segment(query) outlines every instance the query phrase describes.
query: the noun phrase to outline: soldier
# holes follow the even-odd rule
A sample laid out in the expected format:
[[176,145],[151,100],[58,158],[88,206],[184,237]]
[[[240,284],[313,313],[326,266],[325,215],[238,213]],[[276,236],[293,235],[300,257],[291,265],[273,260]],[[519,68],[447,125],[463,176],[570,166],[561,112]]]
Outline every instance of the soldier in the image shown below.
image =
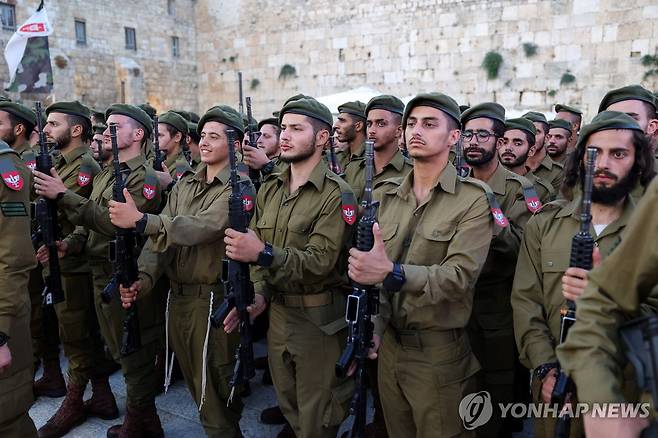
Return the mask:
[[[145,298],[138,315],[142,347],[136,352],[123,358],[120,354],[125,314],[118,299],[113,299],[108,305],[101,300],[101,293],[111,280],[113,269],[107,257],[109,242],[115,235],[116,228],[111,224],[108,213],[108,203],[111,197],[114,178],[112,166],[108,166],[94,179],[92,191],[89,200],[67,189],[57,174],[50,176],[35,171],[35,184],[37,193],[51,199],[59,198],[58,205],[70,222],[87,228],[77,227],[75,231],[58,244],[58,251],[63,254],[78,254],[84,246],[93,276],[95,305],[102,335],[114,358],[121,363],[127,390],[126,414],[123,425],[112,426],[108,431],[108,438],[120,437],[162,436],[162,430],[154,401],[157,390],[158,377],[155,372],[155,356],[162,344],[163,331],[160,316],[156,314],[158,307]],[[127,175],[125,185],[140,210],[147,212],[156,212],[160,205],[160,187],[153,169],[147,166],[141,150],[152,129],[151,119],[144,111],[132,105],[115,104],[106,109],[107,123],[117,123],[117,140],[121,165]],[[104,134],[104,148],[109,151],[111,144],[108,129]]]
[[109,162],[111,158],[111,154],[103,148],[103,134],[107,127],[105,124],[96,124],[92,126],[93,131],[93,135],[92,140],[90,144],[90,149],[92,153],[93,158],[97,161],[101,168],[105,166]]
[[[605,258],[618,243],[633,210],[633,200],[628,196],[637,179],[653,173],[653,169],[646,165],[649,148],[646,138],[637,123],[627,115],[617,112],[605,111],[596,116],[591,123],[583,128],[577,148],[570,158],[565,175],[565,198],[547,205],[528,222],[520,252],[512,294],[515,335],[522,363],[533,370],[532,388],[534,401],[549,403],[555,382],[557,364],[555,349],[560,336],[560,310],[565,304],[563,289],[567,283],[577,290],[587,276],[587,271],[569,266],[572,236],[580,230],[582,191],[573,189],[580,187],[583,179],[583,159],[587,146],[595,147],[598,152],[593,181],[592,202],[592,234],[597,246],[593,255],[595,263],[601,258]],[[535,432],[537,437],[554,436],[554,419],[535,419]],[[572,424],[571,436],[578,436],[581,424]]]
[[337,142],[347,144],[345,151],[338,154],[340,162],[341,169],[345,169],[347,164],[355,158],[363,157],[364,153],[364,143],[366,139],[366,132],[365,103],[358,101],[344,103],[338,107],[339,114],[334,125],[334,131]]
[[[222,277],[222,259],[224,255],[223,235],[228,223],[228,200],[231,193],[227,129],[233,129],[237,134],[235,145],[237,151],[241,140],[243,127],[238,116],[217,108],[205,114],[198,123],[201,141],[202,164],[195,174],[189,169],[173,189],[161,215],[142,214],[128,193],[125,203],[110,202],[111,221],[118,227],[135,228],[149,238],[140,257],[140,279],[129,289],[122,288],[121,293],[124,307],[128,308],[139,293],[140,305],[164,272],[171,281],[171,291],[169,297],[169,340],[174,353],[178,358],[187,385],[199,408],[201,422],[208,437],[241,437],[239,422],[242,404],[238,397],[227,406],[230,390],[228,382],[233,372],[235,350],[239,340],[237,333],[228,335],[222,330],[209,330],[209,309],[216,309],[222,303],[223,295],[216,281]],[[262,296],[257,294],[259,307],[266,305]]]
[[191,122],[187,122],[188,130],[188,144],[190,151],[193,163],[192,167],[195,168],[200,162],[200,153],[199,146],[200,138],[197,132],[197,123]]
[[36,167],[35,155],[29,140],[31,134],[36,124],[36,117],[33,111],[29,108],[17,103],[2,101],[0,104],[0,140],[6,142],[10,147],[16,151],[27,166],[32,170]]
[[[605,403],[624,401],[623,384],[624,368],[623,348],[617,331],[621,323],[642,313],[642,306],[651,298],[655,299],[658,287],[658,216],[655,209],[658,204],[658,179],[654,178],[647,191],[636,207],[626,227],[623,240],[601,264],[587,275],[587,286],[577,302],[576,318],[578,322],[571,328],[567,341],[557,347],[557,357],[561,366],[576,384],[579,400],[584,403]],[[649,423],[645,418],[596,418],[586,415],[584,420],[587,436],[606,438],[636,438]]]
[[582,111],[574,107],[561,104],[556,104],[555,107],[556,119],[566,120],[570,123],[572,135],[569,140],[568,149],[569,153],[573,151],[576,145],[578,138],[578,134],[580,130],[582,121]]
[[[170,111],[159,116],[158,121],[159,144],[160,150],[167,156],[164,164],[171,177],[171,181],[178,181],[187,171],[192,172],[193,170],[185,157],[183,152],[182,141],[186,139],[188,134],[188,127],[185,119],[175,112]],[[166,187],[169,183],[165,184],[161,180],[162,185]]]
[[501,140],[501,144],[498,153],[499,159],[504,167],[511,171],[528,179],[533,185],[542,203],[549,202],[555,198],[556,192],[552,185],[531,173],[527,165],[527,161],[530,155],[534,155],[536,151],[536,142],[535,138],[537,131],[534,124],[529,120],[525,118],[517,118],[505,120],[505,133]]
[[[479,368],[464,331],[471,313],[474,283],[484,263],[492,235],[492,223],[484,185],[469,178],[461,179],[448,159],[451,146],[459,140],[459,107],[453,99],[440,93],[419,94],[407,104],[402,122],[409,153],[414,162],[412,171],[403,178],[390,179],[380,185],[381,203],[378,223],[373,228],[375,242],[371,251],[363,252],[351,248],[348,272],[351,279],[363,285],[382,284],[380,316],[376,321],[376,333],[383,336],[379,353],[379,388],[389,435],[393,437],[426,437],[467,435],[457,409],[461,398],[475,389],[474,377]],[[379,336],[375,336],[375,349],[379,344]]]
[[563,177],[563,170],[564,166],[560,163],[554,162],[547,153],[545,145],[545,138],[549,128],[549,124],[545,116],[541,113],[532,111],[523,115],[523,117],[533,122],[536,130],[535,141],[535,148],[534,153],[529,155],[526,165],[533,174],[539,178],[550,182],[554,189],[556,194],[559,192]]
[[335,376],[334,364],[340,355],[346,339],[346,324],[344,318],[345,301],[343,293],[344,281],[335,266],[351,236],[351,225],[355,220],[356,201],[350,187],[322,163],[322,153],[331,131],[332,117],[329,109],[311,97],[288,102],[282,109],[279,120],[281,128],[281,159],[290,164],[284,171],[265,180],[259,192],[251,230],[243,234],[231,229],[226,230],[226,254],[235,260],[258,264],[252,271],[255,290],[270,301],[270,323],[267,337],[270,368],[279,404],[298,438],[335,437],[339,426],[345,417],[353,386],[351,379],[340,379]]
[[243,160],[249,167],[260,171],[262,175],[268,175],[274,172],[280,172],[285,164],[280,161],[280,139],[279,141],[280,130],[277,118],[268,118],[261,120],[258,124],[259,135],[256,148],[248,145],[243,146]]
[[[387,95],[381,95],[371,99],[366,106],[365,110],[368,139],[374,141],[374,158],[375,174],[373,180],[373,187],[388,178],[405,176],[412,169],[412,164],[410,160],[404,157],[398,147],[399,139],[402,135],[401,121],[404,110],[404,103],[395,96]],[[344,169],[344,179],[352,188],[359,201],[363,195],[365,179],[365,157],[354,157]]]
[[[40,438],[60,437],[66,434],[70,429],[84,421],[87,416],[99,417],[107,420],[118,418],[118,409],[108,381],[108,374],[112,368],[112,363],[106,359],[102,340],[100,336],[93,298],[93,284],[85,253],[65,255],[60,261],[61,279],[66,301],[55,304],[59,325],[60,337],[65,355],[68,359],[68,383],[66,397],[56,412],[39,431]],[[54,161],[54,168],[68,190],[86,199],[91,195],[94,177],[102,170],[91,155],[87,145],[91,136],[90,110],[76,101],[54,103],[46,109],[47,121],[44,131],[49,143],[54,143],[59,154]],[[60,221],[62,236],[66,237],[74,231],[75,227],[62,213]],[[83,396],[87,383],[91,380],[93,393],[92,398],[83,404]],[[45,254],[48,250],[43,246],[38,253]]]
[[569,154],[568,147],[572,139],[575,135],[572,130],[571,124],[565,120],[559,119],[549,121],[549,129],[545,140],[547,153],[553,161],[559,164],[565,165]]
[[19,154],[3,141],[0,141],[0,165],[2,180],[0,187],[0,228],[3,232],[2,245],[0,252],[0,263],[3,267],[0,276],[0,437],[36,437],[36,428],[28,413],[34,399],[32,391],[32,349],[30,337],[30,298],[28,290],[28,280],[30,271],[35,267],[36,261],[30,240],[29,193],[29,170],[24,166]]

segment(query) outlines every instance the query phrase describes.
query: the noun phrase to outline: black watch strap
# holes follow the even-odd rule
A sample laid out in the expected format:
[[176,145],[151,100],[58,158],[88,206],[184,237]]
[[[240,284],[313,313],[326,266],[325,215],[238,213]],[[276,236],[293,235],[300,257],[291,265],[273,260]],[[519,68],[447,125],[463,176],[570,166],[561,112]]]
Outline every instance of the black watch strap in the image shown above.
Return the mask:
[[145,212],[141,219],[136,222],[136,231],[141,234],[144,233],[147,224],[148,216]]
[[548,362],[550,363],[545,363],[539,366],[534,369],[534,376],[542,381],[546,376],[552,369],[556,369],[558,367],[558,363],[556,362]]
[[263,250],[258,256],[256,263],[260,266],[264,267],[268,267],[272,265],[273,261],[273,250],[272,246],[269,242],[265,242],[265,245]]

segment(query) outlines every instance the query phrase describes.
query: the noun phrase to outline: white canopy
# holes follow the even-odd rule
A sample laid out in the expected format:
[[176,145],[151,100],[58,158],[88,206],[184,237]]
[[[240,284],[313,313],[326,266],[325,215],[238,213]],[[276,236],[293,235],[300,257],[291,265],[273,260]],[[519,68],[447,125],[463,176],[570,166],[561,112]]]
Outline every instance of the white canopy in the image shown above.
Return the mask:
[[338,106],[351,101],[359,101],[366,103],[373,97],[383,94],[377,90],[366,86],[355,88],[350,90],[334,94],[323,96],[315,99],[327,106],[333,114],[338,114]]

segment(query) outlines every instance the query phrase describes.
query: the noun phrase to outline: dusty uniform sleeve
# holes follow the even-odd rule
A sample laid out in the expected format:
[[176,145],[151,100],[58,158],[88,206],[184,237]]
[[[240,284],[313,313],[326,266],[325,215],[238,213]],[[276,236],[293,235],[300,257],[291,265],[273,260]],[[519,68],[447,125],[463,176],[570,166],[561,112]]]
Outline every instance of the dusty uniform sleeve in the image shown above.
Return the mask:
[[600,266],[591,272],[589,285],[577,303],[576,322],[571,329],[565,343],[558,347],[558,355],[561,365],[574,380],[578,388],[578,399],[583,402],[623,402],[622,379],[623,354],[618,329],[621,322],[635,317],[639,314],[641,304],[656,302],[658,278],[658,215],[655,210],[658,205],[658,178],[652,183],[638,205],[627,228],[627,232],[619,246],[606,258]]
[[541,266],[540,233],[537,217],[533,217],[527,225],[521,245],[511,296],[511,302],[513,310],[514,330],[521,363],[531,369],[543,364],[556,361],[554,347],[549,326],[545,316],[543,300],[544,295]]
[[403,264],[406,280],[400,291],[413,294],[428,294],[430,304],[437,304],[443,301],[459,302],[469,298],[463,291],[472,291],[481,270],[486,259],[493,233],[493,223],[486,198],[483,194],[471,206],[457,225],[455,233],[450,242],[446,255],[440,264],[426,266]]

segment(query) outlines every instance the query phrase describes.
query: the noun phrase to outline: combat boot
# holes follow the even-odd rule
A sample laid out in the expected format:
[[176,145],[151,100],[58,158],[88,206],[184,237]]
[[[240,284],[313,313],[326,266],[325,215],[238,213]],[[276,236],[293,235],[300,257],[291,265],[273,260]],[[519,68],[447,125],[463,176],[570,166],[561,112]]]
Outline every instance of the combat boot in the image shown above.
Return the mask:
[[153,405],[149,407],[140,410],[127,406],[123,424],[110,427],[107,432],[107,438],[163,438],[164,434],[154,402]]
[[261,413],[260,420],[263,424],[274,425],[286,424],[287,421],[281,410],[279,405],[264,409]]
[[56,413],[38,431],[39,438],[58,438],[63,436],[73,428],[85,421],[86,417],[83,405],[83,397],[85,386],[69,384],[66,396]]
[[[164,432],[162,427],[161,422],[156,409],[155,402],[153,402],[150,406],[140,411],[140,415],[142,420],[142,425],[143,437],[148,438],[164,438]],[[120,438],[125,438],[121,436]]]
[[277,434],[277,438],[296,438],[296,435],[292,427],[289,423],[286,423],[282,430]]
[[43,374],[41,378],[34,382],[33,386],[33,390],[35,397],[44,396],[54,398],[65,396],[67,391],[66,383],[62,374],[59,363],[59,360],[49,360],[43,362]]
[[91,380],[92,386],[92,397],[88,400],[84,402],[84,409],[87,416],[100,418],[104,420],[112,420],[119,417],[119,412],[116,401],[109,384],[108,377],[98,377]]

